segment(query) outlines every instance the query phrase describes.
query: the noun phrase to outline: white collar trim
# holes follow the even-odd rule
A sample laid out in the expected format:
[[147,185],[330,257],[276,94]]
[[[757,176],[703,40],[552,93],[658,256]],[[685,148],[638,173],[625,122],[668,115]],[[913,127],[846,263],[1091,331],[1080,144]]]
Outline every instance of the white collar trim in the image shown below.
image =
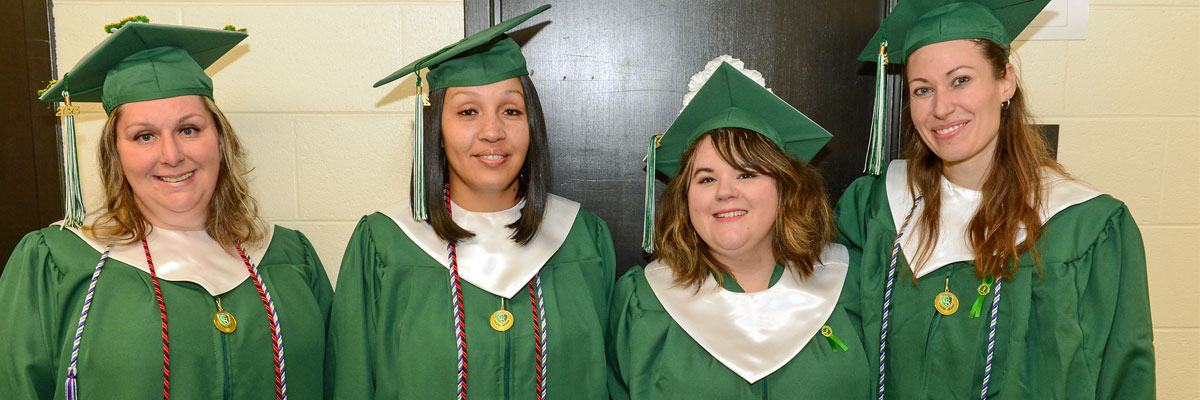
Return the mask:
[[[227,251],[204,231],[185,231],[154,228],[146,238],[155,264],[155,272],[162,280],[196,283],[213,296],[221,295],[235,288],[248,278],[249,274],[242,259],[233,248]],[[114,245],[108,257],[149,273],[144,250],[139,240],[127,245]],[[265,254],[273,237],[274,225],[268,224],[267,236],[258,245],[243,247],[251,261],[257,265]],[[83,233],[79,228],[67,228],[99,253],[103,253],[108,244]],[[99,215],[93,214],[85,217],[84,226],[89,226]],[[51,225],[62,225],[61,221]]]
[[[474,233],[474,237],[462,241],[456,245],[459,274],[462,279],[493,294],[510,299],[535,276],[565,241],[571,230],[580,207],[579,203],[551,194],[547,200],[543,221],[536,235],[526,246],[518,245],[509,238],[513,231],[505,226],[519,219],[525,201],[507,210],[495,212],[473,212],[465,210],[452,203],[453,221],[461,227]],[[408,201],[379,212],[392,219],[403,232],[427,254],[449,269],[447,242],[440,239],[429,223],[413,220]]]
[[647,265],[644,271],[647,282],[664,308],[689,336],[717,360],[750,383],[756,382],[784,366],[802,350],[818,333],[832,314],[840,295],[848,271],[849,255],[846,247],[831,243],[822,253],[820,261],[809,278],[802,280],[794,269],[788,267],[778,282],[766,290],[752,293],[737,293],[725,290],[710,276],[702,283],[699,291],[675,284],[672,269],[656,261]]
[[[914,265],[918,246],[923,240],[925,233],[917,227],[916,222],[924,207],[922,202],[913,213],[913,217],[902,241],[901,247],[913,273],[918,278],[929,274],[946,265],[957,262],[973,260],[974,256],[966,232],[967,226],[981,202],[981,192],[960,187],[943,178],[942,183],[941,213],[939,222],[940,236],[935,243],[935,248],[927,262],[922,265]],[[1103,194],[1079,181],[1063,176],[1046,168],[1043,172],[1043,204],[1039,209],[1042,225],[1059,212]],[[914,202],[907,178],[906,160],[894,160],[889,166],[886,178],[886,191],[895,229],[899,231]],[[1017,233],[1016,240],[1018,244],[1024,241],[1025,233],[1023,229]]]

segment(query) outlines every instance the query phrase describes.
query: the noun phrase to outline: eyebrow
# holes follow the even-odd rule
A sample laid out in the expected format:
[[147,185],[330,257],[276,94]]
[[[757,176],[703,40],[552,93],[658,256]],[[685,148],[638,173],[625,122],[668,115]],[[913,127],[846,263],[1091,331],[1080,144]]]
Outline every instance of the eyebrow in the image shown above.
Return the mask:
[[[461,95],[467,95],[480,96],[481,94],[477,92],[468,90],[461,90],[454,94],[455,95],[450,96],[451,98],[460,96]],[[522,97],[525,95],[519,90],[511,89],[506,91],[502,93],[506,95],[509,94],[515,94]]]
[[714,170],[710,168],[704,167],[700,168],[698,168],[694,170],[693,171],[693,175],[695,174],[707,172],[708,173],[714,173]]
[[[137,123],[132,123],[123,127],[126,130],[137,127],[154,128],[157,126],[147,122],[135,122]],[[196,113],[189,113],[177,119],[175,123],[181,123],[189,120],[195,118],[202,118],[203,115]]]
[[178,122],[182,122],[190,119],[197,118],[201,118],[204,116],[198,113],[191,113],[181,117],[176,121]]
[[944,74],[948,76],[953,74],[957,71],[964,68],[974,70],[974,68],[970,66],[966,65],[960,65],[960,66],[953,68]]
[[[951,76],[956,72],[961,69],[969,69],[973,70],[976,68],[966,65],[961,65],[951,69],[944,74],[947,76]],[[922,82],[929,83],[929,81],[923,78],[915,78],[907,82],[911,83],[917,82]]]

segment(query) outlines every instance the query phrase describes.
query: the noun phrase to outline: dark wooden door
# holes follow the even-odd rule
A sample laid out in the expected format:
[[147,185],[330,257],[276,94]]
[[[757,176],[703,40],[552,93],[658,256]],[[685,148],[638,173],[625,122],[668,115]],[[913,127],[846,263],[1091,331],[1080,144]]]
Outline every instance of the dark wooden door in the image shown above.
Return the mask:
[[[743,60],[747,67],[762,72],[773,92],[831,132],[834,137],[814,161],[824,175],[833,201],[862,170],[873,97],[873,69],[854,59],[877,28],[888,2],[883,0],[753,1],[608,0],[604,1],[559,1],[510,35],[522,44],[546,113],[553,158],[553,192],[577,201],[606,220],[613,234],[618,258],[618,272],[646,262],[640,249],[644,183],[643,159],[649,136],[665,131],[680,110],[689,77],[718,55],[727,54]],[[466,5],[466,29],[469,34],[543,4],[545,0],[467,0]]]
[[55,118],[52,104],[40,102],[35,97],[36,91],[44,87],[52,76],[52,56],[50,8],[47,0],[7,0],[0,3],[0,77],[0,122],[3,126],[0,130],[0,261],[0,271],[14,247],[23,235],[62,218],[63,209]]

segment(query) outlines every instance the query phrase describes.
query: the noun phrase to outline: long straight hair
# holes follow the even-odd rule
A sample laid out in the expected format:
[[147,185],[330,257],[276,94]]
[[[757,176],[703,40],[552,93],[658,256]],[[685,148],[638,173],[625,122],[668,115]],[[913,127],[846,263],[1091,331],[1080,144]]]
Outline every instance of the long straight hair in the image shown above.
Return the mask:
[[[525,200],[519,219],[506,227],[514,230],[510,239],[521,245],[529,243],[536,234],[542,222],[549,194],[550,168],[548,141],[540,100],[533,83],[528,76],[520,76],[519,80],[523,88],[530,139],[527,155],[518,175],[517,197]],[[424,147],[426,164],[425,173],[425,191],[429,217],[428,221],[440,238],[452,244],[474,236],[474,234],[458,225],[453,221],[445,205],[444,191],[448,181],[449,167],[445,154],[441,119],[443,111],[446,88],[430,92],[430,105],[424,115],[424,124],[426,131]]]
[[[1008,279],[1015,275],[1020,256],[1028,250],[1036,266],[1040,264],[1034,245],[1043,232],[1039,209],[1044,198],[1042,174],[1045,168],[1066,176],[1065,170],[1049,156],[1046,144],[1040,132],[1034,124],[1023,95],[1018,76],[1017,85],[1007,110],[1002,110],[995,153],[982,187],[982,202],[969,222],[967,234],[974,255],[976,276],[981,279],[998,277]],[[908,161],[907,174],[913,193],[923,195],[924,209],[917,221],[917,226],[926,232],[918,247],[917,265],[926,262],[931,256],[939,233],[941,181],[943,177],[942,161],[923,141],[913,125],[910,112],[902,112],[905,129],[905,150]],[[1008,56],[1005,47],[987,40],[975,39],[976,48],[987,61],[994,79],[1005,79]],[[1025,233],[1025,240],[1017,245],[1016,238],[1023,226]]]

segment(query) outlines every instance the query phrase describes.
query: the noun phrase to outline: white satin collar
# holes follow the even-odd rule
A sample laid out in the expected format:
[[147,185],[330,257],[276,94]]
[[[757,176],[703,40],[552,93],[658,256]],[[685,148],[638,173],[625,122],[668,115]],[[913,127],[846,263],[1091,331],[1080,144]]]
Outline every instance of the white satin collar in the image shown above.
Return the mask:
[[676,285],[671,267],[654,261],[644,268],[645,279],[663,307],[688,335],[717,360],[750,383],[756,382],[784,366],[805,347],[826,323],[836,306],[848,271],[849,255],[846,247],[831,243],[823,252],[811,276],[802,280],[793,268],[787,268],[777,283],[764,291],[749,293],[738,293],[724,290],[711,275],[702,283],[698,293],[693,288]]
[[[213,296],[225,293],[240,285],[249,275],[244,262],[234,249],[227,251],[204,231],[185,231],[154,228],[146,237],[159,279],[178,282],[190,282],[200,286]],[[131,244],[113,246],[109,257],[149,273],[144,250],[140,240]],[[251,262],[257,265],[265,253],[273,237],[274,225],[268,224],[267,236],[257,245],[243,247]],[[99,253],[103,253],[108,244],[81,232],[80,228],[67,228]],[[99,214],[91,214],[84,219],[84,226],[89,226]],[[60,221],[51,225],[62,225]]]
[[[948,264],[973,260],[974,256],[966,231],[970,221],[981,202],[981,192],[957,186],[943,177],[942,184],[941,212],[939,226],[940,234],[935,243],[935,248],[928,261],[921,265],[915,265],[917,247],[923,240],[925,232],[917,227],[916,221],[924,207],[923,202],[913,213],[913,217],[901,243],[901,247],[913,273],[918,278],[929,274]],[[1046,168],[1043,172],[1043,204],[1038,208],[1042,225],[1059,212],[1103,194],[1079,181],[1063,176]],[[895,160],[890,163],[886,178],[886,191],[895,229],[899,231],[914,202],[907,178],[906,160]],[[1017,233],[1016,240],[1017,245],[1025,240],[1025,232],[1023,228]]]
[[[452,220],[461,227],[474,233],[474,237],[462,241],[455,246],[460,278],[488,292],[510,299],[534,277],[565,241],[572,227],[580,207],[579,203],[551,194],[548,198],[541,226],[532,240],[526,245],[519,245],[510,239],[513,230],[505,226],[517,220],[524,205],[524,201],[507,210],[495,212],[470,212],[452,202]],[[393,220],[407,236],[432,258],[449,268],[447,243],[439,238],[430,224],[413,219],[409,203],[406,201],[380,212]]]

